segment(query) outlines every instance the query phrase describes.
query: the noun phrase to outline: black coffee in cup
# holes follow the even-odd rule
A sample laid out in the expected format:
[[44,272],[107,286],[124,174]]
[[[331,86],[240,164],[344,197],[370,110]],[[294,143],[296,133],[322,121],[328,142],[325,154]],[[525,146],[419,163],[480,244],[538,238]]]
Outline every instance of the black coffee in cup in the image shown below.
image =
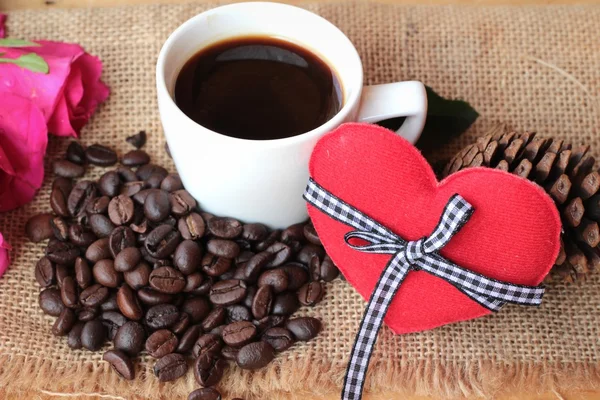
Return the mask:
[[278,139],[302,134],[320,126],[332,118],[343,106],[343,96],[340,81],[334,72],[323,59],[303,47],[278,38],[257,36],[235,38],[220,42],[199,51],[184,65],[176,81],[175,102],[184,113],[199,124],[218,133],[238,138],[258,140]]

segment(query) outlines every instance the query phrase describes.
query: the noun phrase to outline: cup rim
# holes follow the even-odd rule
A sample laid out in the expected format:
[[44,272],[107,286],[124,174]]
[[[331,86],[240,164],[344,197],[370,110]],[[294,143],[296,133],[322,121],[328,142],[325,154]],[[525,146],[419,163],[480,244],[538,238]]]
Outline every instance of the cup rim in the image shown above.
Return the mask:
[[[268,145],[272,144],[281,145],[290,145],[305,141],[332,130],[343,123],[354,106],[360,99],[364,78],[364,72],[361,59],[354,45],[347,36],[333,23],[319,15],[305,9],[287,4],[257,1],[227,4],[207,10],[189,19],[175,29],[169,36],[162,46],[157,60],[156,69],[157,95],[167,96],[166,105],[174,110],[178,117],[182,118],[200,128],[206,133],[221,139],[244,144]],[[356,85],[356,89],[348,92],[348,97],[341,109],[329,120],[323,124],[309,131],[296,135],[283,138],[262,140],[258,139],[246,139],[229,136],[212,130],[201,125],[187,116],[176,104],[167,87],[165,76],[165,69],[167,52],[178,39],[181,34],[190,26],[201,21],[212,14],[240,7],[266,7],[286,9],[307,15],[340,34],[341,39],[350,52],[350,57],[354,59],[358,68],[358,81]],[[353,86],[342,80],[338,73],[343,90],[347,90]],[[333,70],[338,71],[338,66],[331,64]]]

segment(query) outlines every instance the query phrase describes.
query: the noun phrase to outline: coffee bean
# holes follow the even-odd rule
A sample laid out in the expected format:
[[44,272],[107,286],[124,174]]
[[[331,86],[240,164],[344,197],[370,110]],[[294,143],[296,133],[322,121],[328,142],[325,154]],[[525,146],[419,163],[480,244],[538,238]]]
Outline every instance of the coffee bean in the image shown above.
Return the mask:
[[77,285],[74,278],[70,276],[68,276],[63,279],[61,287],[61,297],[62,301],[65,306],[70,308],[74,308],[78,305],[79,301],[77,290]]
[[265,332],[267,330],[274,327],[280,327],[284,326],[284,325],[287,320],[287,316],[277,315],[270,315],[257,321],[252,321],[258,329],[259,333]]
[[197,243],[191,240],[183,240],[178,246],[175,251],[173,258],[173,263],[183,274],[188,275],[194,272],[202,260],[202,249]]
[[94,144],[89,146],[85,151],[87,161],[93,164],[100,166],[107,166],[114,165],[117,161],[117,155],[114,151],[107,147],[98,144]]
[[212,302],[217,305],[228,305],[237,303],[241,301],[245,298],[247,290],[246,284],[240,280],[226,280],[215,283],[211,288],[209,297]]
[[203,386],[212,386],[217,384],[221,379],[227,364],[225,361],[220,358],[218,353],[204,353],[195,360],[193,368],[196,381]]
[[76,322],[77,320],[76,316],[73,310],[68,308],[64,308],[60,314],[53,325],[52,329],[52,333],[56,336],[64,336],[68,334]]
[[51,227],[50,222],[53,217],[51,214],[38,214],[28,219],[25,228],[25,232],[29,240],[36,243],[40,242],[44,240],[48,239],[53,236],[53,232]]
[[247,321],[240,321],[229,324],[225,327],[222,334],[223,341],[228,345],[235,347],[239,347],[244,345],[250,342],[256,335],[257,329],[251,322]]
[[272,310],[272,314],[277,315],[290,315],[297,311],[300,306],[297,295],[292,292],[284,292],[275,296],[273,303]]
[[275,327],[267,330],[262,334],[261,340],[266,342],[270,344],[276,352],[281,352],[286,350],[294,344],[295,340],[294,336],[289,330],[284,328]]
[[178,190],[171,193],[169,195],[171,207],[171,213],[176,216],[183,216],[188,214],[193,211],[196,206],[196,201],[187,191],[182,189],[183,190]]
[[35,273],[35,277],[40,287],[45,288],[50,286],[54,284],[56,276],[55,275],[55,267],[53,263],[46,257],[42,257],[36,264]]
[[68,235],[71,241],[78,246],[83,247],[89,247],[97,238],[95,234],[86,227],[80,224],[74,224],[69,226],[69,231]]
[[300,264],[296,263],[287,263],[287,264],[279,268],[287,274],[288,278],[288,289],[293,291],[297,290],[308,281],[308,273],[306,269]]
[[93,320],[85,323],[82,329],[81,336],[81,342],[83,347],[91,351],[96,351],[100,349],[106,341],[107,337],[107,329],[104,325],[100,320]]
[[149,277],[151,272],[151,268],[146,262],[142,261],[132,270],[124,273],[124,280],[132,289],[137,290],[149,284]]
[[161,329],[156,331],[149,336],[145,344],[145,348],[149,355],[155,358],[161,358],[166,355],[174,352],[178,345],[178,341],[177,337],[174,333],[169,330],[165,329]]
[[142,237],[142,234],[145,234],[148,230],[148,222],[147,220],[143,220],[140,224],[136,224],[132,223],[130,226],[131,230],[136,233],[139,233],[138,238],[138,242],[143,243],[146,237]]
[[143,131],[139,131],[136,135],[129,136],[125,139],[126,141],[127,142],[133,146],[138,149],[142,147],[143,147],[146,142],[146,132],[142,130]]
[[266,316],[270,313],[272,306],[273,301],[273,297],[271,289],[271,286],[265,285],[267,286],[261,286],[257,291],[253,299],[252,306],[252,314],[256,319],[260,319]]
[[111,233],[109,237],[109,247],[112,257],[115,258],[122,250],[126,248],[133,247],[136,245],[136,239],[135,235],[129,227],[121,226],[114,229]]
[[263,272],[260,276],[258,280],[258,287],[267,286],[271,286],[275,294],[276,293],[280,293],[284,291],[288,288],[289,284],[289,280],[288,276],[283,269],[279,268],[270,270]]
[[94,307],[98,306],[108,298],[109,294],[108,288],[103,286],[99,284],[95,284],[83,290],[80,294],[80,301],[83,306],[88,307]]
[[309,265],[311,258],[316,255],[320,259],[324,258],[325,252],[323,247],[312,244],[307,244],[300,250],[296,256],[296,259],[300,262],[306,265]]
[[246,307],[242,305],[230,305],[225,308],[227,315],[227,319],[228,323],[243,321],[248,321],[252,320],[252,315],[250,310]]
[[86,162],[85,150],[81,144],[75,141],[72,141],[67,148],[66,153],[66,158],[73,163],[80,165],[82,165]]
[[244,273],[245,279],[249,282],[256,282],[261,272],[271,260],[275,257],[274,253],[264,251],[255,255],[249,260],[247,262],[244,268]]
[[263,240],[255,244],[254,249],[258,252],[264,251],[273,244],[280,238],[281,231],[277,230],[274,230]]
[[67,198],[69,195],[73,187],[73,180],[68,178],[60,177],[56,177],[52,183],[52,187],[51,188],[52,190],[57,189]]
[[135,291],[133,291],[127,284],[123,284],[120,288],[117,293],[117,304],[119,309],[123,315],[132,320],[140,320],[143,316],[143,310]]
[[202,258],[201,265],[202,269],[207,275],[212,276],[221,276],[230,269],[231,265],[231,259],[223,257],[219,257],[212,254],[208,253]]
[[208,229],[210,233],[217,237],[225,239],[232,239],[237,237],[242,234],[243,228],[242,224],[239,221],[232,218],[222,217],[216,217],[211,219],[208,223]]
[[67,265],[73,265],[76,259],[80,254],[79,248],[74,245],[74,244],[66,242],[62,242],[57,240],[54,241],[50,240],[46,248],[45,253],[46,257],[51,261],[58,264]]
[[126,353],[120,350],[110,350],[105,352],[103,356],[103,360],[108,362],[111,366],[114,371],[122,378],[129,380],[133,380],[135,376],[135,372],[134,368],[133,363]]
[[109,290],[109,295],[105,301],[100,305],[100,310],[103,311],[119,311],[119,309],[117,299],[117,292]]
[[55,268],[56,272],[56,279],[59,289],[62,288],[64,278],[70,276],[70,272],[68,268],[65,265],[61,264],[57,264]]
[[192,354],[195,358],[206,353],[219,353],[223,345],[220,335],[212,333],[207,333],[199,337],[195,343],[192,350]]
[[179,319],[171,328],[171,329],[176,335],[180,335],[187,330],[187,329],[191,323],[191,319],[189,315],[187,313],[183,312],[181,313],[180,314]]
[[122,158],[121,163],[126,166],[138,166],[150,163],[150,157],[145,151],[141,150],[133,150],[126,153]]
[[156,269],[150,274],[149,281],[150,286],[160,292],[171,294],[180,293],[184,289],[186,282],[184,275],[180,272],[170,267],[161,267]]
[[[53,187],[51,191],[50,198],[50,205],[53,211],[58,215],[64,217],[71,217],[68,207],[67,200],[71,189],[70,185],[67,193],[62,191],[60,187]],[[68,181],[71,186],[70,179],[59,177],[55,182],[59,179],[63,179]]]
[[200,388],[202,389],[197,389],[190,393],[187,400],[221,400],[222,398],[220,393],[216,389],[212,388]]
[[139,289],[137,294],[140,300],[143,303],[150,306],[154,306],[172,301],[172,297],[170,294],[162,293],[150,288],[144,287]]
[[313,306],[322,300],[324,293],[324,289],[322,284],[318,281],[314,281],[305,284],[299,289],[298,293],[298,297],[299,301],[302,305],[309,306]]
[[115,348],[124,352],[133,357],[140,353],[144,347],[146,333],[143,327],[140,323],[133,321],[128,321],[118,329],[114,338],[114,344]]
[[152,230],[146,239],[144,245],[150,255],[156,258],[165,258],[172,254],[175,250],[180,241],[180,237],[179,232],[175,231],[171,225],[163,224]]
[[251,224],[247,224],[243,225],[242,230],[241,237],[248,241],[255,242],[259,242],[265,239],[268,235],[268,231],[265,225],[257,223],[253,223]]
[[154,188],[159,188],[162,181],[168,174],[168,171],[164,168],[157,165],[151,164],[146,164],[137,169],[136,173],[139,179],[145,181],[149,187]]
[[158,222],[163,220],[169,215],[170,209],[169,195],[166,191],[157,189],[151,189],[146,198],[144,204],[144,214],[148,220],[154,222]]
[[67,205],[70,215],[74,217],[78,217],[84,213],[86,209],[89,202],[93,200],[96,196],[96,184],[90,181],[84,180],[77,183],[73,188],[68,196]]
[[148,326],[153,329],[158,329],[167,328],[171,326],[177,322],[179,318],[179,311],[175,305],[169,304],[160,304],[152,307],[146,312],[145,321]]
[[115,270],[121,272],[126,272],[135,269],[141,260],[141,254],[138,248],[134,247],[129,247],[120,251],[115,258],[114,263]]
[[110,171],[103,174],[100,178],[98,182],[98,189],[104,196],[113,197],[117,196],[120,192],[121,181],[119,174],[115,171]]
[[194,292],[202,285],[204,279],[202,274],[200,272],[196,272],[191,274],[186,277],[186,285],[183,290],[183,292],[187,293]]
[[161,183],[161,184],[160,188],[168,192],[172,192],[183,189],[183,185],[181,180],[178,174],[169,174],[169,175],[165,177]]
[[94,319],[98,316],[98,311],[96,308],[88,307],[84,307],[86,308],[81,308],[76,311],[78,320],[84,322],[90,321]]
[[72,349],[76,350],[77,349],[81,349],[82,345],[81,340],[81,333],[83,329],[84,322],[76,322],[72,329],[70,331],[68,335],[67,341],[67,345]]
[[304,229],[305,223],[299,223],[290,226],[285,229],[281,232],[281,239],[284,243],[297,242],[303,242],[305,239],[304,233]]
[[154,373],[158,378],[160,382],[172,381],[179,378],[184,375],[188,369],[188,365],[185,358],[181,354],[173,353],[165,356],[159,360],[157,362],[154,367]]
[[103,259],[107,259],[112,256],[110,251],[109,244],[109,238],[103,238],[97,240],[90,245],[86,251],[85,256],[86,259],[93,263]]
[[235,242],[230,240],[220,239],[210,239],[207,244],[207,248],[208,252],[218,256],[227,258],[232,259],[238,256],[240,252],[240,246]]
[[225,309],[221,308],[215,308],[206,316],[202,322],[202,327],[205,331],[209,331],[225,323],[226,313]]
[[309,223],[304,225],[303,229],[304,237],[311,243],[315,245],[321,246],[322,245],[317,233],[312,223]]
[[132,199],[124,195],[119,195],[111,200],[109,204],[108,213],[110,219],[114,224],[118,226],[123,225],[129,223],[132,219],[134,215],[134,205]]
[[202,332],[201,326],[197,325],[192,325],[182,335],[178,345],[175,351],[182,354],[190,353],[192,349],[198,338]]
[[89,202],[85,210],[89,214],[103,214],[108,212],[108,205],[110,202],[110,197],[106,196],[101,196],[95,198]]
[[239,350],[240,349],[229,346],[224,346],[221,351],[221,355],[225,360],[232,361],[236,361]]
[[187,313],[190,317],[192,323],[198,323],[202,321],[209,314],[210,310],[210,305],[207,299],[203,297],[193,297],[185,300],[181,307],[181,311]]
[[115,311],[105,311],[100,314],[100,321],[104,324],[108,331],[108,336],[110,340],[114,340],[119,329],[127,322],[127,318],[119,312]]
[[102,214],[92,214],[88,216],[89,224],[93,232],[96,236],[100,238],[104,238],[108,237],[115,228],[115,225],[111,222],[109,218]]
[[291,248],[287,245],[280,242],[276,242],[267,248],[266,251],[275,254],[274,258],[267,264],[267,267],[276,267],[282,265],[292,257],[292,252]]
[[50,225],[53,232],[55,238],[61,241],[67,241],[69,238],[69,226],[67,222],[63,218],[59,217],[55,217],[50,220]]
[[95,263],[93,267],[93,275],[96,281],[102,285],[111,288],[116,288],[121,284],[122,280],[122,274],[116,271],[114,267],[114,262],[110,259],[104,259]]
[[309,317],[301,317],[289,320],[286,324],[286,328],[291,331],[295,338],[300,341],[307,341],[315,337],[321,331],[322,327],[321,321],[315,318]]
[[320,266],[320,274],[321,278],[326,282],[332,282],[335,278],[339,276],[339,271],[329,256],[326,255],[323,260]]
[[183,217],[178,220],[178,229],[182,237],[185,239],[197,240],[203,236],[205,232],[205,223],[201,215],[197,213],[191,213],[184,217]]
[[146,188],[148,187],[146,182],[142,181],[144,185],[144,188],[138,192],[137,192],[131,196],[135,202],[143,206],[145,203],[147,197],[151,192],[154,189],[150,188]]
[[222,332],[226,325],[221,325],[217,327],[212,329],[209,333],[218,335],[220,337],[222,336]]
[[53,171],[56,175],[67,178],[77,178],[82,177],[85,173],[85,168],[81,165],[79,165],[68,160],[55,160],[53,163]]
[[193,293],[197,295],[207,295],[209,294],[213,284],[213,277],[209,276],[205,279],[204,279],[202,283]]
[[237,365],[243,369],[255,370],[264,367],[274,358],[275,354],[273,347],[269,344],[260,340],[259,342],[250,343],[241,348],[237,356]]

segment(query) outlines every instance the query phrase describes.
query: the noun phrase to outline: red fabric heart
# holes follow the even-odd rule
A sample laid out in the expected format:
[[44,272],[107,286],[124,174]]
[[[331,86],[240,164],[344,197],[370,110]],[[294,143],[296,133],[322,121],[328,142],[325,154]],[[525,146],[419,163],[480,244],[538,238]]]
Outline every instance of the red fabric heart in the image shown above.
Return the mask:
[[[416,148],[395,133],[375,125],[352,123],[343,125],[320,140],[313,151],[310,163],[310,174],[314,180],[335,195],[386,226],[406,240],[415,240],[428,235],[433,231],[449,198],[457,192],[475,207],[475,212],[467,223],[441,252],[444,257],[463,267],[498,280],[532,286],[540,284],[551,268],[559,250],[561,222],[553,201],[540,187],[524,179],[498,170],[478,168],[459,171],[439,183],[427,162]],[[397,334],[427,330],[446,324],[484,316],[491,313],[446,282],[423,271],[412,271],[405,279],[388,311],[385,322]],[[353,250],[344,242],[344,234],[353,229],[335,220],[310,205],[309,214],[328,253],[350,283],[367,301],[391,255],[368,254]]]

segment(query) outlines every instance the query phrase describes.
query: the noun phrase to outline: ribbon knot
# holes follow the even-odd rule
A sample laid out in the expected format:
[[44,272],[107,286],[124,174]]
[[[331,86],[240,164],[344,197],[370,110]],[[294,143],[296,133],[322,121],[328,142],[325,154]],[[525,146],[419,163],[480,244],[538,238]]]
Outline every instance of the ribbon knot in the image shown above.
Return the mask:
[[[461,267],[444,258],[438,253],[467,222],[474,211],[473,207],[457,193],[448,200],[437,225],[429,236],[413,241],[407,241],[393,232],[388,228],[337,197],[322,187],[311,178],[306,189],[304,197],[307,202],[332,218],[355,229],[343,236],[347,245],[355,250],[366,253],[388,254],[392,256],[381,274],[369,301],[354,343],[347,370],[342,393],[342,400],[360,400],[370,356],[384,317],[395,294],[410,270],[423,270],[449,283],[476,302],[492,311],[498,311],[506,302],[524,305],[540,305],[545,288],[513,284],[493,279]],[[368,244],[356,245],[351,243],[351,239],[361,239]]]

